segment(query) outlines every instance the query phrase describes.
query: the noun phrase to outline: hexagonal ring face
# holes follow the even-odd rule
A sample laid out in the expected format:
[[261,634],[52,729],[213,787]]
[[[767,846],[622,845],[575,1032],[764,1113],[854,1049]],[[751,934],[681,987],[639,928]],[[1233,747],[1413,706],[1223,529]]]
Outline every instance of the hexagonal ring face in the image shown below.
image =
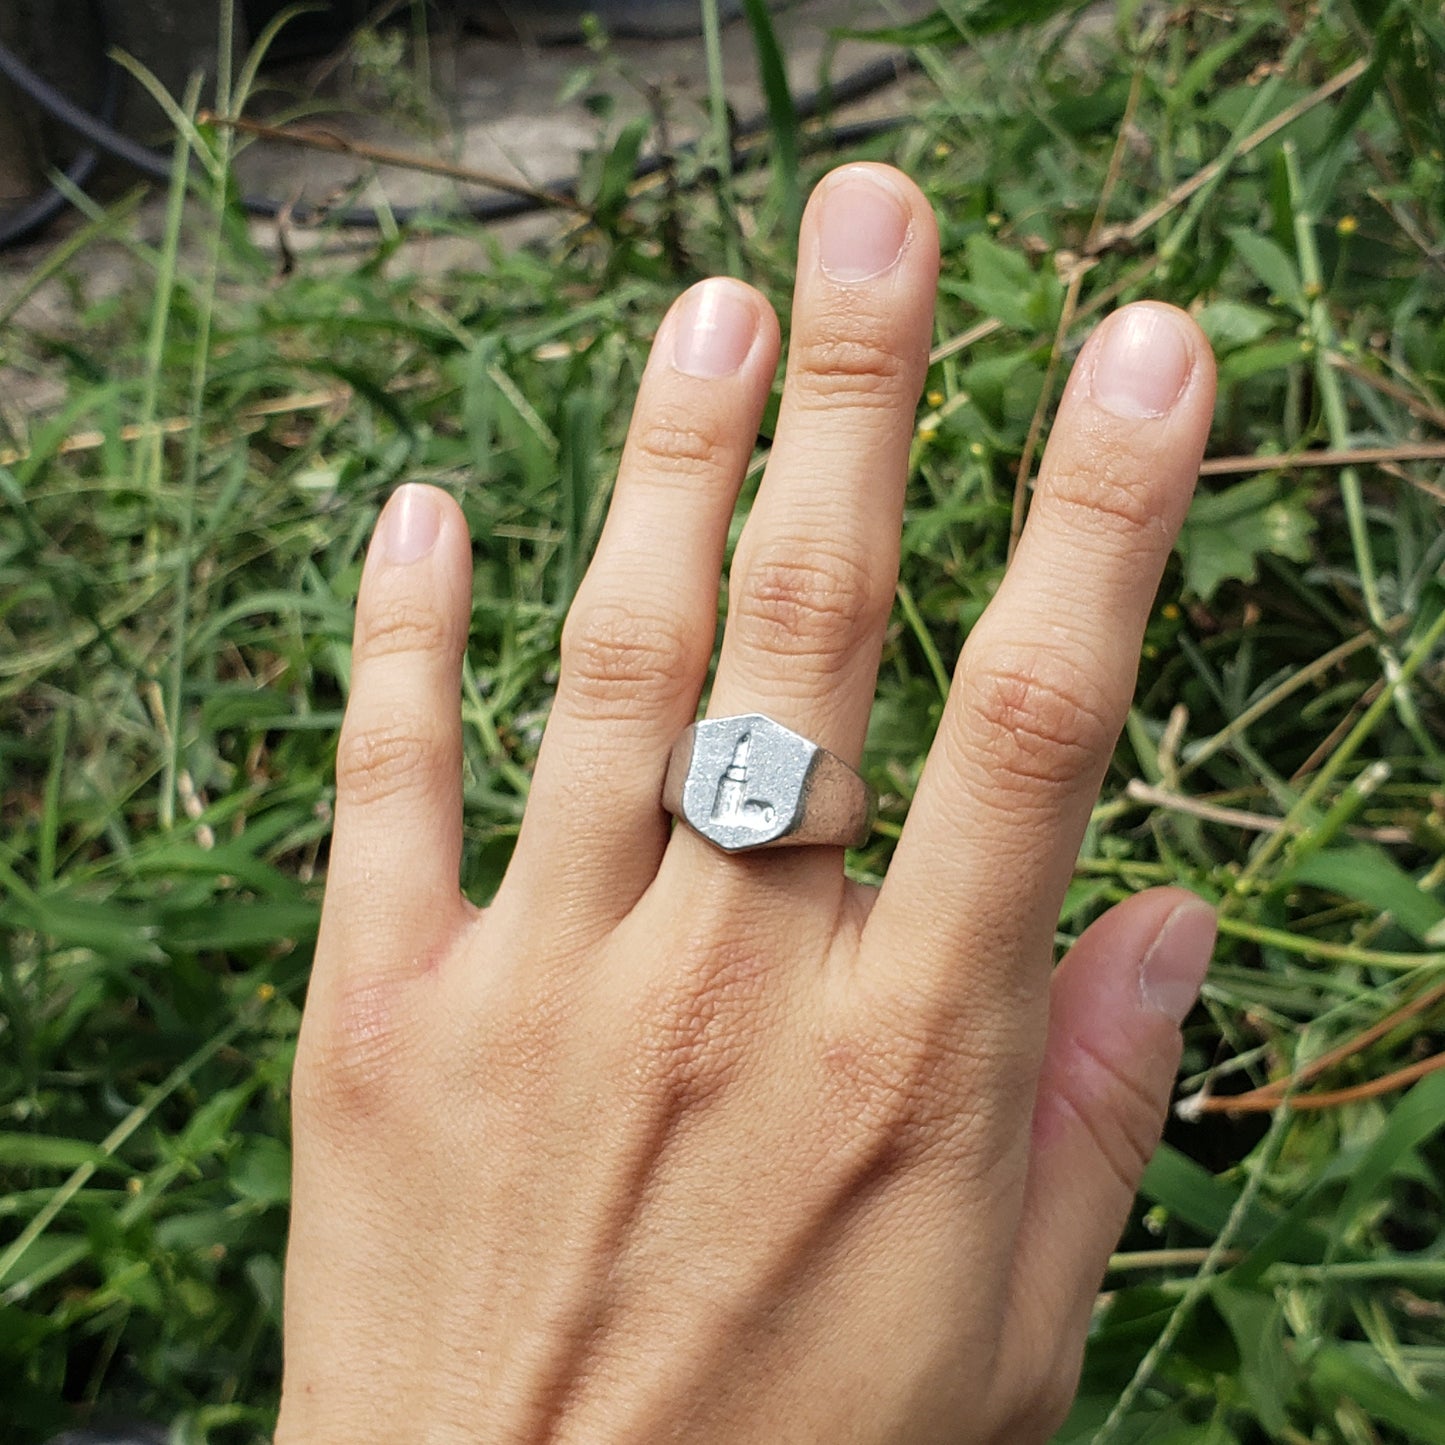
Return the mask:
[[684,732],[673,752],[664,793],[664,806],[723,851],[734,852],[787,843],[857,844],[866,838],[872,815],[872,792],[862,778],[823,748],[760,713],[700,721]]

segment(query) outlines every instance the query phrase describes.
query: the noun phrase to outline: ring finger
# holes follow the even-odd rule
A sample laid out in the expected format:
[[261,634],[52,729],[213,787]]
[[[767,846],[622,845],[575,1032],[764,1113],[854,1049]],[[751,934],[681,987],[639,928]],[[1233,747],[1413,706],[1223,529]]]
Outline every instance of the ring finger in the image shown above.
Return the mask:
[[672,309],[660,330],[641,386],[604,533],[566,621],[558,687],[515,856],[496,904],[515,901],[525,914],[541,911],[561,929],[594,932],[623,916],[654,876],[668,837],[659,799],[670,743],[695,716],[715,638],[719,579],[730,520],[775,369],[779,344],[776,318],[762,296],[738,282],[717,277],[692,288]]

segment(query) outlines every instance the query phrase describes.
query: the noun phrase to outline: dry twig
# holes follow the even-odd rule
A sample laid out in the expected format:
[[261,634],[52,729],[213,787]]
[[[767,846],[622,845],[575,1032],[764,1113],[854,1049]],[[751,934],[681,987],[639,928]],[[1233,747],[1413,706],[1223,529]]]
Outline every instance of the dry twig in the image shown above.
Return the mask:
[[459,182],[521,196],[546,206],[569,210],[585,216],[590,213],[576,198],[559,191],[542,190],[522,181],[431,157],[352,139],[314,127],[287,126],[278,127],[240,117],[222,116],[203,111],[197,119],[202,123],[225,127],[269,141],[294,147],[348,155],[384,166],[439,176]]
[[1188,1117],[1206,1113],[1270,1112],[1282,1106],[1306,1110],[1324,1109],[1395,1091],[1445,1067],[1445,1052],[1437,1053],[1376,1078],[1349,1087],[1309,1094],[1295,1092],[1302,1086],[1382,1038],[1409,1019],[1423,1013],[1445,999],[1445,983],[1440,983],[1405,1003],[1368,1028],[1306,1064],[1287,1077],[1239,1095],[1198,1094],[1178,1107]]

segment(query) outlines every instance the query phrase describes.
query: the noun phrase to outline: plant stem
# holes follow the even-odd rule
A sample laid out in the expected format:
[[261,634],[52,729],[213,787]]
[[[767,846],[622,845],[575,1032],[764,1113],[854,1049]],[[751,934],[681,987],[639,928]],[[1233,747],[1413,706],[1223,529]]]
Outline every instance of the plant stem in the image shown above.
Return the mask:
[[1244,885],[1259,877],[1263,869],[1274,860],[1289,839],[1301,832],[1304,819],[1375,729],[1399,689],[1409,682],[1445,636],[1445,609],[1442,609],[1380,692],[1291,807],[1280,830],[1268,836],[1240,873],[1235,898],[1242,897]]
[[743,273],[739,227],[733,196],[732,140],[721,49],[721,23],[717,0],[700,0],[712,136],[718,170],[717,195],[722,216],[727,271],[730,275],[741,277]]

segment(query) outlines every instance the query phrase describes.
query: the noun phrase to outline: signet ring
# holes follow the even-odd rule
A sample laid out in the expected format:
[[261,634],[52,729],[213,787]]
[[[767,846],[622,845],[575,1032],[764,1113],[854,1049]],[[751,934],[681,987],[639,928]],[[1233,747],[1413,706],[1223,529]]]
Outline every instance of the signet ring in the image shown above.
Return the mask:
[[861,846],[871,834],[877,799],[875,791],[851,766],[818,744],[759,713],[698,721],[683,731],[672,749],[663,790],[663,807],[719,849],[731,853],[761,848],[802,845]]

